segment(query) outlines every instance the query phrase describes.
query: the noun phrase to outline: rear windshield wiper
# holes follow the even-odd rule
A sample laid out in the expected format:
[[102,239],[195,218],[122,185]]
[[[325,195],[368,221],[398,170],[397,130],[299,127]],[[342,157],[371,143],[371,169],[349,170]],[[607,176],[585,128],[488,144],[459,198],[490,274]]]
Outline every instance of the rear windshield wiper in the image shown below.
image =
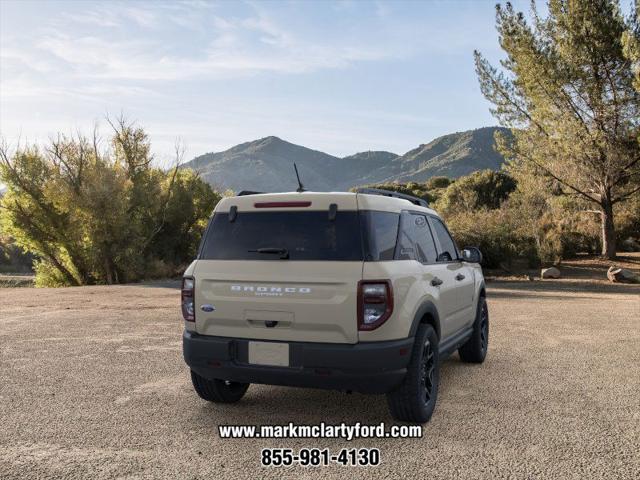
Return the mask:
[[289,253],[287,249],[283,248],[273,248],[267,247],[269,248],[261,248],[248,250],[248,252],[254,253],[269,254],[276,254],[280,255],[280,259],[289,259]]

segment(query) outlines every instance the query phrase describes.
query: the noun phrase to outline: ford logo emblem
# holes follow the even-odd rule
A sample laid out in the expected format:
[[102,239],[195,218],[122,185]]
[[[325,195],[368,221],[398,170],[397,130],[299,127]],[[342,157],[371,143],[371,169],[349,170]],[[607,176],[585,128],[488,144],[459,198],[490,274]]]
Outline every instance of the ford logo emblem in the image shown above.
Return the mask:
[[200,307],[202,311],[207,312],[211,312],[215,310],[215,308],[214,306],[209,304],[205,304]]

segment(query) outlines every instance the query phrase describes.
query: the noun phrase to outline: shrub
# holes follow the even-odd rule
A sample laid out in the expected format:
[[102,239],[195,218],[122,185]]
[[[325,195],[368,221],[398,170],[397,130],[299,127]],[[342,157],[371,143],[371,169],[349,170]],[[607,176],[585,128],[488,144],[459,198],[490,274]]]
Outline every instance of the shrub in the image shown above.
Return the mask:
[[479,248],[483,255],[483,265],[489,268],[495,268],[512,265],[515,260],[521,259],[525,260],[529,266],[536,266],[540,262],[534,238],[520,233],[511,220],[510,213],[507,209],[498,209],[494,210],[482,209],[469,213],[465,212],[450,216],[445,219],[459,247],[474,246]]
[[460,178],[448,186],[439,199],[436,206],[439,211],[445,215],[457,212],[472,212],[478,208],[497,209],[503,203],[516,188],[516,181],[506,173],[501,171],[481,170]]
[[144,131],[121,120],[114,128],[110,149],[100,152],[96,139],[59,137],[43,150],[35,146],[20,149],[11,155],[0,149],[0,180],[7,185],[7,191],[0,201],[0,221],[3,232],[13,238],[18,246],[34,254],[38,259],[35,268],[37,286],[80,285],[102,283],[123,283],[176,272],[193,258],[208,217],[220,197],[192,171],[175,167],[167,171],[153,167],[149,142]]
[[425,184],[427,191],[431,191],[433,190],[447,188],[454,181],[449,178],[442,176],[435,176],[426,181]]

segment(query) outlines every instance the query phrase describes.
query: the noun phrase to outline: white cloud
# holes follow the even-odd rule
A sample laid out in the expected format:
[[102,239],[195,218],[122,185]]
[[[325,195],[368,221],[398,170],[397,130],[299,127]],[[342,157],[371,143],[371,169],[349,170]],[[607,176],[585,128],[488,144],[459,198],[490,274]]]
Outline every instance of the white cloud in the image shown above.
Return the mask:
[[295,43],[294,37],[285,30],[279,27],[264,14],[261,13],[256,16],[248,18],[241,22],[242,26],[262,34],[260,38],[261,41],[270,45],[282,48],[287,48],[292,47]]
[[118,27],[122,25],[120,16],[112,11],[102,8],[97,8],[94,10],[79,12],[66,12],[62,14],[62,20],[65,20],[81,24],[92,25],[105,28],[114,27]]
[[[324,69],[344,68],[356,62],[377,60],[392,57],[395,53],[386,46],[375,46],[363,41],[347,43],[336,41],[319,42],[301,38],[279,25],[263,13],[233,21],[212,16],[213,28],[205,45],[195,45],[192,52],[168,52],[162,38],[140,36],[144,40],[114,40],[113,35],[94,30],[89,34],[81,34],[77,28],[58,28],[53,32],[47,33],[32,46],[22,45],[18,42],[3,50],[3,60],[38,70],[56,71],[63,75],[72,74],[76,77],[111,79],[147,80],[175,80],[195,78],[219,78],[259,72],[304,73]],[[159,17],[140,8],[125,10],[116,15],[99,7],[98,10],[64,16],[66,20],[76,24],[96,23],[103,27],[117,27],[125,16],[146,27],[157,25]],[[57,59],[58,63],[44,59]]]
[[123,15],[127,18],[133,21],[139,25],[144,27],[148,27],[157,26],[159,19],[157,15],[153,12],[147,9],[131,7],[122,10]]
[[123,27],[129,22],[135,25],[148,28],[158,26],[161,20],[158,14],[154,11],[147,8],[132,6],[125,6],[115,3],[101,5],[96,5],[89,9],[70,12],[63,12],[58,19],[54,19],[55,23],[63,25],[67,21],[77,26],[86,25],[90,25],[105,28]]
[[[344,69],[358,63],[409,57],[420,49],[438,50],[452,44],[457,48],[468,40],[456,37],[443,42],[443,31],[427,33],[421,30],[423,25],[397,25],[392,22],[382,22],[380,31],[340,32],[333,36],[324,36],[322,31],[306,32],[303,27],[284,23],[273,18],[261,3],[256,4],[243,16],[222,16],[215,11],[215,4],[194,2],[187,4],[96,4],[82,11],[61,13],[39,32],[30,32],[30,37],[38,39],[31,44],[21,38],[3,39],[2,58],[5,67],[17,71],[27,69],[70,78],[77,84],[82,80],[172,81],[194,79],[216,79],[267,72],[287,74],[298,74],[330,69]],[[373,14],[385,17],[391,13],[385,3],[372,4]],[[201,35],[190,45],[175,46],[194,32]],[[346,2],[333,7],[350,9],[353,3]]]
[[[321,143],[332,139],[338,150],[348,154],[352,144],[371,145],[395,128],[393,138],[400,144],[409,132],[419,138],[441,121],[437,114],[426,115],[426,109],[411,114],[407,112],[431,94],[421,85],[413,94],[417,97],[395,102],[404,75],[428,82],[422,62],[429,64],[431,55],[469,52],[483,40],[475,20],[454,28],[428,14],[413,17],[396,5],[357,2],[272,4],[260,3],[220,3],[195,1],[187,3],[143,2],[72,2],[65,11],[63,4],[32,4],[33,15],[23,15],[23,24],[3,17],[0,46],[0,118],[5,135],[12,135],[24,127],[29,134],[44,138],[60,129],[86,125],[108,111],[118,113],[121,109],[154,132],[154,148],[170,151],[176,133],[190,139],[193,154],[209,148],[274,133],[287,138],[300,131],[298,141],[322,147]],[[325,78],[346,90],[328,92],[318,87],[318,78]],[[308,75],[329,70],[344,70],[337,75]],[[166,122],[166,134],[158,131],[158,121]],[[354,92],[353,105],[347,96],[349,88]],[[443,74],[434,67],[433,77]],[[410,58],[411,62],[390,63]]]

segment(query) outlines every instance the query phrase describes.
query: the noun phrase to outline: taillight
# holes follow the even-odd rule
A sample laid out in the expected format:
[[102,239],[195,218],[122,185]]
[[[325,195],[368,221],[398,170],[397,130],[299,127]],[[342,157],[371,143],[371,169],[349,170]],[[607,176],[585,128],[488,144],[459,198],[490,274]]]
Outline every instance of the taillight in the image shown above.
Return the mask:
[[184,277],[182,283],[181,298],[182,314],[185,321],[195,321],[194,291],[195,287],[195,279],[188,277]]
[[374,330],[384,323],[391,315],[393,310],[393,295],[391,282],[388,280],[367,280],[358,282],[358,330]]

